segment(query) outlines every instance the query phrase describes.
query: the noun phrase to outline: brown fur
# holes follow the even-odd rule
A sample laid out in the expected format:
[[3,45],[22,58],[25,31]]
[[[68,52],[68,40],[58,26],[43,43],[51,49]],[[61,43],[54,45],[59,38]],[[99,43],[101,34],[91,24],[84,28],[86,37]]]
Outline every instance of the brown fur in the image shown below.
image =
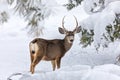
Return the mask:
[[[63,40],[56,39],[52,40],[46,40],[39,38],[38,38],[34,39],[34,40],[30,42],[30,44],[33,43],[37,43],[37,44],[39,48],[39,50],[37,51],[35,51],[34,55],[31,50],[30,52],[31,56],[31,69],[30,70],[33,74],[34,72],[33,68],[39,63],[40,60],[52,61],[51,62],[53,66],[53,69],[54,71],[57,64],[57,68],[60,68],[60,63],[61,59],[64,55],[66,52],[67,51],[69,50],[72,45],[72,43],[66,43],[66,40],[63,39]],[[31,46],[30,47],[31,49]]]
[[[80,27],[77,27],[78,25],[76,27],[73,31],[67,31],[64,27],[63,25],[63,28],[59,28],[59,32],[62,34],[66,34],[65,38],[64,39],[60,39],[48,40],[40,38],[37,38],[30,42],[29,46],[30,50],[31,62],[30,69],[30,71],[33,75],[35,67],[41,60],[51,61],[53,69],[54,70],[55,70],[57,66],[57,69],[60,68],[61,59],[65,54],[71,47],[74,40],[74,35],[75,33],[79,33],[80,31]],[[77,24],[77,19],[76,22]]]

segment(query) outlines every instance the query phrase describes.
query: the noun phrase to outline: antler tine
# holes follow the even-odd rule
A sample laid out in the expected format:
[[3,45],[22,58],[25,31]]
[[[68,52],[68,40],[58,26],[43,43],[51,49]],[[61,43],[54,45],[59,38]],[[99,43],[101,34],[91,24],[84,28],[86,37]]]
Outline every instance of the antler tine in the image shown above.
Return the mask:
[[78,22],[76,17],[74,16],[76,23],[76,27],[75,30],[78,26]]
[[65,31],[66,31],[65,27],[64,26],[64,21],[65,15],[62,20],[62,26]]

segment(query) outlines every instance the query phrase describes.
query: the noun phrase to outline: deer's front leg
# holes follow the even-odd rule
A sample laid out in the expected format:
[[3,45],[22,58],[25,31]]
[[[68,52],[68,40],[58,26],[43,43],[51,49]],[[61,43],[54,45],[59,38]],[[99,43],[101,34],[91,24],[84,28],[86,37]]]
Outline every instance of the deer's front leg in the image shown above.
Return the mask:
[[54,72],[56,68],[56,64],[55,60],[52,60],[51,62],[52,64],[53,70]]
[[60,57],[56,59],[57,67],[57,69],[59,69],[61,64],[61,57]]

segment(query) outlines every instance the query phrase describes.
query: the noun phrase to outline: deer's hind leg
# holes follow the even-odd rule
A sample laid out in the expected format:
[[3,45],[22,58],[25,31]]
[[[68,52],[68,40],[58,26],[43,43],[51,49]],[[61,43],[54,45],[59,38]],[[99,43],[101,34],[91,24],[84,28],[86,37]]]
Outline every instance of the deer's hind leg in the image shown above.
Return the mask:
[[34,56],[33,63],[32,61],[31,68],[31,73],[33,74],[36,66],[41,60],[43,57],[43,52],[40,52],[40,51],[34,54]]
[[34,59],[34,55],[31,51],[30,53],[31,62],[30,69],[30,73],[32,70],[32,66],[31,66]]

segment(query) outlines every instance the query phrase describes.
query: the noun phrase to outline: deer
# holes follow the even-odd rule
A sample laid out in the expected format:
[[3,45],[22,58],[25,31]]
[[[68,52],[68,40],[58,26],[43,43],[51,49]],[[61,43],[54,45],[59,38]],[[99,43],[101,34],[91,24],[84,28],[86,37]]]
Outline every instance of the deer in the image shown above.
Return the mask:
[[74,16],[76,22],[76,26],[74,30],[72,31],[68,31],[64,26],[64,21],[65,15],[62,20],[62,28],[60,27],[58,28],[59,32],[59,33],[64,34],[65,34],[65,35],[64,39],[58,39],[48,40],[41,38],[36,38],[29,43],[29,47],[31,60],[30,71],[33,75],[34,74],[35,68],[38,63],[42,60],[49,61],[51,61],[52,67],[54,72],[56,68],[59,69],[61,65],[61,59],[65,54],[71,47],[73,45],[74,37],[75,34],[80,32],[81,31],[81,27],[79,25],[78,27],[78,22],[76,17]]

